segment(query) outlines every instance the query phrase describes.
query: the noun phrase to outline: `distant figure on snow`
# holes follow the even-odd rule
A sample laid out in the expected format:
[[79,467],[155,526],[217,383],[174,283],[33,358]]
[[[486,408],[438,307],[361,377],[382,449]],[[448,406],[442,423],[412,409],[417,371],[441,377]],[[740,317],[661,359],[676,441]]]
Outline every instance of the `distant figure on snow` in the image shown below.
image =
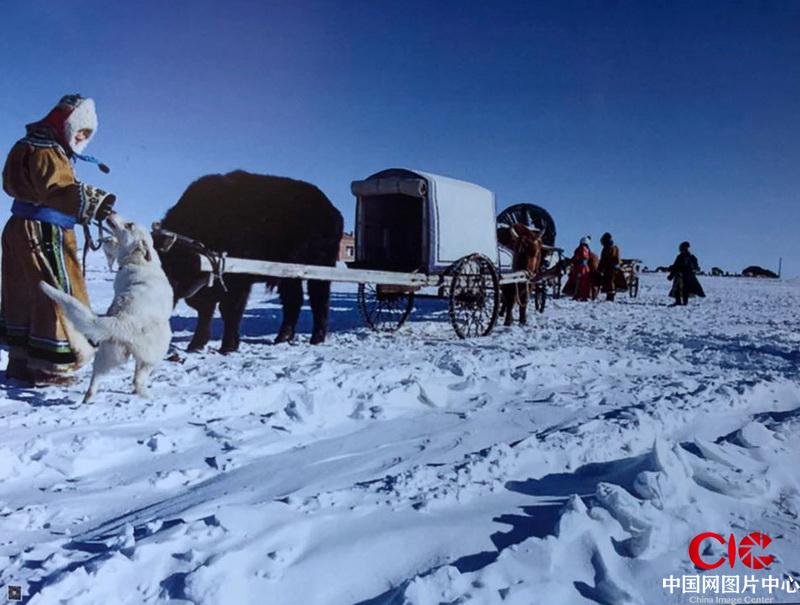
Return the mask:
[[564,295],[572,295],[575,300],[584,301],[588,301],[592,293],[591,272],[591,266],[592,254],[590,248],[591,236],[581,238],[579,245],[574,252],[571,261],[571,268],[568,280],[563,290]]
[[697,259],[690,251],[690,243],[684,240],[679,247],[679,253],[670,268],[668,279],[673,282],[669,295],[675,299],[673,306],[684,305],[688,305],[688,300],[690,296],[705,297],[705,293],[696,276],[700,269]]
[[590,250],[590,260],[589,264],[590,272],[590,297],[592,301],[596,300],[600,291],[601,283],[601,279],[599,271],[599,256],[594,252]]
[[602,290],[606,295],[607,301],[613,301],[617,290],[625,291],[627,287],[624,275],[620,269],[620,253],[619,248],[615,243],[610,233],[606,232],[601,238],[602,249],[598,266],[598,271]]

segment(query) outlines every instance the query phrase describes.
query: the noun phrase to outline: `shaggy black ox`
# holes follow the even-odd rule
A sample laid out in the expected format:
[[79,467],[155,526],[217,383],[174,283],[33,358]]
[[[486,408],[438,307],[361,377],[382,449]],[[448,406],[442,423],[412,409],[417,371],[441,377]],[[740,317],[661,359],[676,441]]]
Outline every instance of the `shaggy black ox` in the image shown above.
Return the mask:
[[[321,191],[311,184],[287,178],[236,171],[223,175],[204,176],[190,185],[175,206],[169,210],[161,223],[162,228],[201,242],[211,250],[227,252],[231,257],[331,266],[336,263],[343,226],[342,216]],[[173,288],[175,301],[188,296],[187,303],[198,311],[198,323],[188,350],[197,351],[206,345],[211,336],[211,321],[218,302],[224,325],[221,353],[238,350],[240,324],[253,282],[265,282],[271,287],[278,286],[284,316],[275,343],[292,340],[303,299],[301,279],[269,278],[238,274],[225,274],[226,291],[218,284],[196,290],[202,278],[195,253],[177,243],[168,251],[159,253],[165,271]],[[330,282],[309,280],[307,286],[313,318],[312,344],[322,343],[326,337],[330,295]]]

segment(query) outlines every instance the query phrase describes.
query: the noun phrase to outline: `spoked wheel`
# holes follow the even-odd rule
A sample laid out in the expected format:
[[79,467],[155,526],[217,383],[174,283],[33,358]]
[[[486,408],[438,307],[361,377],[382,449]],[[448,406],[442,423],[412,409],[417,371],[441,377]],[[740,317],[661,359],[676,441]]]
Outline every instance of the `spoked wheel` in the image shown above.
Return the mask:
[[408,318],[413,306],[414,294],[413,290],[401,287],[378,285],[367,283],[360,283],[358,290],[358,303],[359,309],[365,322],[371,329],[381,332],[392,332],[398,330]]
[[631,278],[629,286],[629,294],[631,298],[637,298],[639,291],[639,285],[640,279],[637,275]]
[[475,254],[461,259],[454,264],[450,272],[452,277],[449,296],[449,311],[451,322],[456,333],[461,338],[465,338],[488,335],[495,326],[499,312],[499,279],[496,268],[490,260],[483,255]]
[[543,284],[535,284],[533,293],[534,303],[534,307],[539,313],[543,313],[545,311],[547,296],[547,287]]

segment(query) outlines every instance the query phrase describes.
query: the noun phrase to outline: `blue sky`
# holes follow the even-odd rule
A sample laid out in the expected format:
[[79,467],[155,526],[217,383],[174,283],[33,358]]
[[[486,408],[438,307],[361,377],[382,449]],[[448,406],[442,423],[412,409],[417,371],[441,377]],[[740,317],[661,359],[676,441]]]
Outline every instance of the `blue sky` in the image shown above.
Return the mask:
[[581,235],[612,231],[626,256],[638,256],[652,266],[672,261],[679,241],[689,239],[703,266],[737,270],[754,263],[774,268],[782,255],[785,276],[800,275],[800,2],[780,2],[365,2],[144,1],[135,3],[81,0],[65,3],[3,0],[0,45],[0,142],[8,148],[21,136],[24,124],[42,117],[64,92],[76,92],[96,98],[101,128],[88,150],[113,167],[109,176],[88,165],[78,166],[79,178],[118,193],[120,211],[146,223],[161,216],[195,177],[239,168],[309,180],[326,192],[352,228],[354,204],[348,183],[390,166],[413,167],[479,183],[497,193],[498,208],[526,200],[547,207],[556,218],[560,245],[572,249]]

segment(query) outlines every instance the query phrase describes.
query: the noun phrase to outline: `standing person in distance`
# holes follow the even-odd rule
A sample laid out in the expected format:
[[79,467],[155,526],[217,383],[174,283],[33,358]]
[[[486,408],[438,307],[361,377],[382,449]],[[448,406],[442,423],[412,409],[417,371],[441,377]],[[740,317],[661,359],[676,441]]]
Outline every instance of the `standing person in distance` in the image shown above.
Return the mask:
[[706,297],[704,291],[696,276],[700,269],[697,258],[690,251],[690,242],[684,241],[679,246],[679,253],[670,268],[668,279],[672,281],[672,287],[669,294],[675,301],[672,306],[687,305],[690,296]]
[[602,235],[600,240],[602,247],[598,268],[602,290],[606,295],[607,301],[614,301],[617,290],[625,290],[627,287],[624,276],[620,268],[620,253],[619,248],[615,243],[610,233],[607,232]]
[[592,259],[592,254],[590,248],[591,236],[586,236],[580,239],[579,245],[575,250],[571,259],[571,268],[569,277],[562,292],[567,295],[572,295],[574,300],[583,301],[588,301],[592,292],[592,276],[590,264]]

